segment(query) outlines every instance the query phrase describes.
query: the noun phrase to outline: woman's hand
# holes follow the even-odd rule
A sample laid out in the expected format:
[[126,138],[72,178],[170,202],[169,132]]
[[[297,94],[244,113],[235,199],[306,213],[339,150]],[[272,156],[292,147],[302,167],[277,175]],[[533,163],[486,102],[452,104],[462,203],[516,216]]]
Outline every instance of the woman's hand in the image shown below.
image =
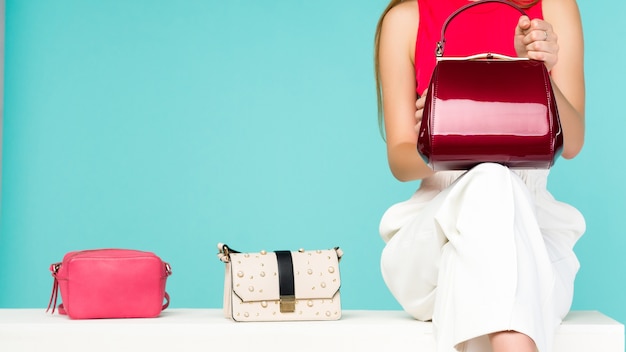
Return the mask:
[[528,16],[521,16],[518,22],[515,32],[515,48],[518,56],[543,61],[549,72],[557,63],[559,47],[557,34],[554,32],[551,24],[541,19],[536,19],[530,20]]
[[415,126],[415,130],[419,135],[419,132],[421,127],[421,123],[423,115],[423,110],[425,105],[425,101],[428,88],[427,90],[424,90],[421,96],[417,99],[416,103],[416,107],[417,109],[415,113],[416,124]]

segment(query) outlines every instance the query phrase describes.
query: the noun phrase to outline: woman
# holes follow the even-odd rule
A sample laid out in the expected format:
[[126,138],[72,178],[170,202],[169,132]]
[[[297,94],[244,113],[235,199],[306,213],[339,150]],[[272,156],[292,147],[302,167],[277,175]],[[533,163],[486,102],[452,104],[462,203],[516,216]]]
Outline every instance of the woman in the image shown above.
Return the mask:
[[[377,85],[379,97],[379,121],[385,132],[389,165],[393,175],[400,181],[421,180],[420,187],[410,199],[390,207],[381,219],[380,232],[386,244],[381,257],[382,275],[389,289],[405,310],[417,319],[432,320],[439,351],[495,352],[508,351],[551,351],[555,330],[570,309],[575,275],[580,266],[572,248],[585,230],[584,218],[575,208],[555,200],[546,189],[548,170],[512,170],[496,164],[484,163],[466,172],[448,171],[434,172],[423,162],[416,149],[417,133],[421,122],[425,91],[435,64],[434,54],[443,21],[454,11],[469,2],[465,0],[393,0],[383,13],[377,27],[375,56]],[[492,3],[476,5],[456,17],[446,32],[446,56],[465,56],[477,53],[491,52],[540,60],[544,62],[551,75],[564,135],[563,159],[573,159],[583,147],[585,93],[583,67],[583,37],[579,11],[575,0],[509,0],[524,8],[528,16],[524,16],[506,4]]]

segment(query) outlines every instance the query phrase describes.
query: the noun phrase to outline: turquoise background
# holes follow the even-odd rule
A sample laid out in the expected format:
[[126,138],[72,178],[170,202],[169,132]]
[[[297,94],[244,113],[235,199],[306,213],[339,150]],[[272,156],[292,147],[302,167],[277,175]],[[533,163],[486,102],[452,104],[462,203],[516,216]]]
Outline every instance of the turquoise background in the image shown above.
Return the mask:
[[[223,265],[215,256],[218,241],[244,251],[343,247],[342,294],[344,309],[400,309],[381,279],[378,262],[383,243],[378,234],[378,220],[389,205],[408,198],[419,183],[399,183],[387,169],[384,144],[378,133],[372,63],[374,26],[387,1],[274,1],[56,0],[6,0],[6,48],[2,204],[0,244],[0,307],[46,307],[53,283],[47,267],[71,250],[105,247],[126,247],[153,251],[172,264],[174,275],[167,281],[173,307],[222,307]],[[557,162],[549,186],[555,196],[578,207],[586,217],[589,230],[576,247],[582,266],[577,281],[574,309],[599,310],[626,323],[626,307],[623,303],[626,236],[623,229],[625,191],[621,153],[624,129],[623,88],[626,31],[621,24],[624,2],[580,0],[586,39],[587,109],[588,130],[586,147],[577,159]]]

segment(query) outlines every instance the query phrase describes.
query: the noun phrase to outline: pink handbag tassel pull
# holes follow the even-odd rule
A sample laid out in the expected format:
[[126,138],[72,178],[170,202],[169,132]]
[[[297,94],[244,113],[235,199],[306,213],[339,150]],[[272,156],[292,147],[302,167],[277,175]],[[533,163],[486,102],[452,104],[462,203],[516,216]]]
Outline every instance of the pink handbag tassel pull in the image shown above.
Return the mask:
[[51,314],[54,314],[56,307],[59,286],[58,288],[58,281],[56,277],[56,273],[57,273],[61,263],[55,263],[50,266],[50,271],[51,271],[54,278],[53,286],[49,303],[47,308],[46,313],[50,310],[50,307],[52,307],[52,311]]

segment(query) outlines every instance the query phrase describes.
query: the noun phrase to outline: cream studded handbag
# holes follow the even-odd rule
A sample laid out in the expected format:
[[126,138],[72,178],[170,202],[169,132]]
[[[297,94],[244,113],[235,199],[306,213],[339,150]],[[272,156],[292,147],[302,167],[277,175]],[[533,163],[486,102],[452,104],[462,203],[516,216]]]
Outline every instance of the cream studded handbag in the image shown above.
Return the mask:
[[220,242],[218,257],[225,264],[224,297],[224,315],[236,321],[284,321],[337,320],[341,318],[340,288],[341,284],[339,268],[339,262],[343,252],[338,248],[322,250],[275,251],[271,252],[243,253],[234,250]]

